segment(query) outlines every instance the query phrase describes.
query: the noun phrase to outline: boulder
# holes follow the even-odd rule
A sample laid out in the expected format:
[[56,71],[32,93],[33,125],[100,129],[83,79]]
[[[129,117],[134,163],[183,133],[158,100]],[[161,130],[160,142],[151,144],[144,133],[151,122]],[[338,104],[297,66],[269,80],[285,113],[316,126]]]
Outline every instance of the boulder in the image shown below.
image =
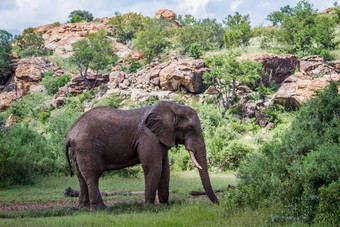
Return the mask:
[[[88,89],[83,78],[80,76],[76,76],[72,78],[70,82],[68,82],[65,86],[67,87],[67,91],[74,95],[82,93],[84,90]],[[99,74],[96,80],[96,76],[92,75],[88,75],[88,77],[87,78],[91,87],[92,88],[95,83],[95,86],[93,87],[98,87],[103,84],[107,84],[109,81],[109,74]],[[58,93],[62,95],[64,93],[66,89],[64,87],[63,89],[59,89]]]
[[17,86],[18,98],[22,97],[22,96],[27,94],[30,89],[31,85],[37,85],[42,79],[43,74],[48,71],[53,71],[53,70],[57,65],[56,63],[52,63],[47,59],[43,57],[32,57],[34,58],[22,59],[18,62],[18,65],[15,72],[15,78]]
[[17,96],[15,91],[10,91],[8,92],[4,92],[0,93],[0,110],[4,110],[8,109],[11,103],[17,99]]
[[194,94],[201,93],[203,88],[203,84],[202,77],[203,73],[209,69],[204,65],[204,61],[202,59],[194,60],[183,60],[171,62],[168,66],[164,67],[159,73],[160,85],[162,89],[167,90],[174,91],[181,90],[181,86],[182,87],[189,92]]
[[263,83],[267,83],[273,80],[278,84],[280,84],[289,76],[295,71],[299,64],[299,60],[298,59],[295,55],[289,54],[280,55],[278,54],[265,54],[261,55],[255,55],[253,56],[249,55],[245,55],[238,58],[239,61],[244,60],[250,60],[261,63],[263,66],[262,71],[264,75],[261,79]]
[[308,56],[301,59],[300,69],[301,71],[294,74],[290,76],[284,81],[279,89],[274,96],[274,103],[278,103],[292,108],[300,108],[301,104],[312,98],[316,97],[316,90],[322,90],[329,85],[332,80],[338,83],[339,92],[340,94],[340,75],[338,71],[337,61],[331,62],[326,62],[319,56],[313,56]]
[[12,114],[7,118],[6,122],[5,127],[8,127],[6,128],[10,127],[19,120],[20,117]]
[[156,19],[160,19],[163,18],[161,19],[171,20],[171,21],[175,20],[176,15],[173,10],[164,9],[160,9],[155,11],[155,17]]
[[247,102],[249,103],[245,103],[242,107],[242,116],[243,118],[248,117],[250,118],[255,116],[256,108],[257,107],[256,103],[255,103]]
[[128,78],[132,79],[131,80],[131,86],[138,89],[143,89],[149,91],[160,89],[171,91],[176,91],[181,90],[185,92],[197,94],[202,92],[203,88],[202,76],[204,72],[210,69],[204,65],[204,61],[201,59],[194,60],[192,59],[184,59],[181,57],[177,57],[179,58],[174,58],[168,61],[161,62],[153,62],[138,70]]

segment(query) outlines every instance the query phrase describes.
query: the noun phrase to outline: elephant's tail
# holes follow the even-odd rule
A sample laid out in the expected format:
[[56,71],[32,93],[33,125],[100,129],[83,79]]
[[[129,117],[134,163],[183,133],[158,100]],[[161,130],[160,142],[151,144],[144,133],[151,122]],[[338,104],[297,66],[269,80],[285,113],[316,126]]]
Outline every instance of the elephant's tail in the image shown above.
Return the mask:
[[67,137],[65,144],[65,152],[67,161],[69,166],[71,178],[74,174],[73,173],[73,172],[69,156],[69,149],[70,145],[70,141]]

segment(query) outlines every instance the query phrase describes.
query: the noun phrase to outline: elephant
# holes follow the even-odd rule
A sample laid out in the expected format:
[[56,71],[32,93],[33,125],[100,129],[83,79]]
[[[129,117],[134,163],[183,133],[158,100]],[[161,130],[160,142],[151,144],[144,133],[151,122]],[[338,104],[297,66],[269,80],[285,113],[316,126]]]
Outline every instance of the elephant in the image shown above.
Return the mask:
[[169,186],[170,174],[168,154],[169,149],[182,143],[188,151],[193,163],[198,168],[202,183],[207,195],[212,202],[218,205],[219,201],[214,192],[209,178],[205,144],[199,118],[195,110],[189,107],[170,101],[159,101],[156,105],[130,110],[121,110],[106,106],[96,107],[84,113],[72,126],[67,135],[65,143],[65,153],[72,177],[73,174],[69,154],[74,162],[75,170],[80,185],[79,196],[79,209],[86,209],[93,210],[106,209],[98,187],[99,179],[103,172],[107,170],[116,170],[138,164],[142,165],[145,181],[145,203],[154,203],[157,190],[159,203],[169,204]]

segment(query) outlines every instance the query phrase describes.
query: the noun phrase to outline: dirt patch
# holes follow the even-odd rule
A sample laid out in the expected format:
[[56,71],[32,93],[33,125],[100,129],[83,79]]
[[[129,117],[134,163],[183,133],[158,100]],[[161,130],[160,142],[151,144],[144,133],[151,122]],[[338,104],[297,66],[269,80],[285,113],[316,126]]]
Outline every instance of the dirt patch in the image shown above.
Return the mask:
[[[49,210],[67,208],[76,208],[78,205],[78,200],[62,200],[58,201],[49,201],[41,202],[37,201],[31,202],[18,202],[14,203],[0,204],[0,212],[10,212],[23,211],[32,210],[34,211]],[[109,207],[115,205],[113,204],[122,203],[144,202],[144,199],[127,199],[116,198],[112,199],[104,199],[104,203]]]

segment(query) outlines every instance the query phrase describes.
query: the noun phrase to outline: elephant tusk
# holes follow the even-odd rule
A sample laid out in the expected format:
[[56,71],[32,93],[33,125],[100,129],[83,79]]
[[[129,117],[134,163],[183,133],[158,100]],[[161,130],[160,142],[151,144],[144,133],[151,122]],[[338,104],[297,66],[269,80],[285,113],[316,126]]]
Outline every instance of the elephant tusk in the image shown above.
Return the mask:
[[197,161],[195,157],[193,152],[191,151],[189,151],[189,152],[191,159],[195,165],[198,169],[202,169],[202,168]]

